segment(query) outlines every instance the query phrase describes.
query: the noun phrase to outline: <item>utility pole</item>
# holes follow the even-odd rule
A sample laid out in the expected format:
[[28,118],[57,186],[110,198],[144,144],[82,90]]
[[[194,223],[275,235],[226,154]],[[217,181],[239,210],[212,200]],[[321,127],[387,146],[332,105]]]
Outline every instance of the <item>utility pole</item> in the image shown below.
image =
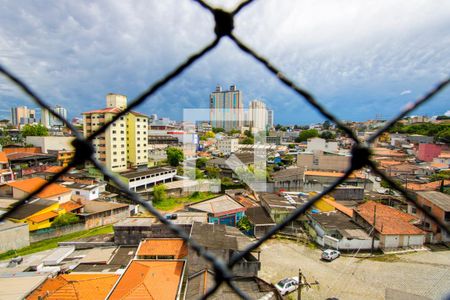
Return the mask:
[[302,279],[303,275],[301,270],[299,267],[299,272],[298,276],[299,280],[298,295],[297,300],[301,300],[301,296],[303,284],[303,280]]
[[371,250],[371,254],[373,254],[374,250],[375,233],[376,217],[376,203],[374,203],[374,214],[372,233],[372,237]]
[[302,289],[305,285],[307,288],[311,288],[313,284],[314,285],[318,285],[319,283],[316,279],[316,281],[312,283],[308,283],[305,276],[302,273],[301,269],[299,267],[299,275],[298,273],[299,282],[298,289],[297,300],[301,300],[302,293]]

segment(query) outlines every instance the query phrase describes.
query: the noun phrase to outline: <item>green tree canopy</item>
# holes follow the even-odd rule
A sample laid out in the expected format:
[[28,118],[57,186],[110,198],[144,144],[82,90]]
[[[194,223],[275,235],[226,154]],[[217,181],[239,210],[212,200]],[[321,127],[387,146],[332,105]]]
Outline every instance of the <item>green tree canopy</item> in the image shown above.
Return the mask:
[[330,131],[323,131],[320,135],[321,138],[327,140],[332,140],[336,138],[335,134]]
[[216,178],[218,178],[220,173],[220,169],[212,166],[206,166],[205,171],[206,169],[207,177],[211,179]]
[[308,129],[303,131],[299,134],[299,138],[298,136],[295,141],[298,142],[303,142],[308,140],[309,138],[318,137],[319,135],[318,131],[315,129]]
[[211,131],[209,131],[205,133],[204,136],[206,139],[211,138],[215,138],[215,133]]
[[213,127],[212,129],[213,133],[217,133],[224,132],[226,131],[222,128],[217,127]]
[[153,189],[153,202],[155,203],[159,203],[167,199],[166,186],[163,184],[157,184]]
[[22,128],[21,133],[21,134],[23,137],[32,136],[48,136],[48,130],[44,125],[40,124],[30,125],[32,124],[27,124]]
[[170,147],[166,149],[167,160],[169,164],[170,165],[176,167],[180,165],[183,161],[184,159],[184,155],[182,150],[178,148],[172,147]]
[[68,225],[78,223],[80,222],[80,218],[76,215],[72,213],[68,212],[68,213],[63,214],[56,217],[51,226],[54,227],[59,227]]
[[242,140],[241,144],[254,144],[254,138],[252,137],[246,137],[246,138]]
[[196,160],[196,167],[202,169],[204,169],[206,166],[206,162],[207,164],[208,159],[204,157],[201,157]]

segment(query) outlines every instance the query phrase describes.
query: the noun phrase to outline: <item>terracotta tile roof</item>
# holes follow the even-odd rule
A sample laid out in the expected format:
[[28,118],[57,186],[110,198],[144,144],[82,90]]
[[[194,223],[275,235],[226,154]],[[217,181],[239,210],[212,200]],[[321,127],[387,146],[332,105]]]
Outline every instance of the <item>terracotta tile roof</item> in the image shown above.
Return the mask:
[[87,300],[104,299],[112,288],[119,277],[119,275],[113,274],[102,274],[92,273],[88,274],[84,273],[74,273],[61,275],[54,278],[49,278],[31,294],[25,299],[30,300],[44,299],[47,300],[62,300],[60,299],[73,300],[85,299]]
[[403,157],[407,155],[397,150],[393,150],[385,148],[375,147],[371,149],[373,150],[372,151],[375,156],[386,156],[399,157]]
[[444,163],[440,163],[434,162],[430,164],[431,167],[441,169],[449,168],[449,165]]
[[174,256],[175,259],[178,259],[186,257],[188,253],[188,249],[186,243],[182,239],[172,238],[164,239],[166,238],[159,238],[155,239],[148,239],[141,242],[137,254],[139,256]]
[[[18,189],[27,193],[31,193],[47,182],[47,181],[39,177],[38,177],[17,181],[6,183],[10,186]],[[41,198],[46,198],[66,193],[72,191],[64,186],[58,184],[52,183],[46,188],[35,196]]]
[[19,152],[24,153],[40,153],[42,152],[41,147],[17,147],[13,148],[3,148],[3,150],[1,150],[7,154],[15,153]]
[[390,166],[398,165],[402,164],[402,162],[393,160],[380,160],[379,162],[381,167]]
[[[340,172],[321,171],[311,170],[309,170],[304,172],[305,175],[314,176],[333,177],[340,177],[344,176],[344,173]],[[350,178],[364,178],[364,177],[361,173],[357,172],[353,172],[349,177]]]
[[[428,183],[420,184],[414,183],[410,183],[403,185],[403,186],[409,190],[418,191],[432,191],[437,190],[440,188],[441,184],[442,181],[440,180],[438,181],[436,181]],[[444,180],[444,186],[446,186],[450,185],[450,180]]]
[[117,299],[176,299],[181,282],[184,265],[184,261],[175,261],[133,260],[130,264],[113,289],[108,299],[114,300]]
[[421,235],[426,233],[409,222],[411,222],[417,219],[415,217],[391,207],[371,201],[370,201],[358,206],[356,210],[361,217],[370,224],[373,224],[374,218],[374,209],[376,206],[376,216],[375,229],[382,234],[387,235]]
[[66,210],[66,212],[71,212],[84,206],[83,204],[72,201],[67,201],[67,202],[60,204],[60,208],[62,208]]
[[53,173],[57,173],[63,170],[65,168],[61,166],[50,166],[44,170],[46,171],[44,172]]
[[48,212],[34,216],[31,217],[26,220],[28,220],[33,221],[31,222],[37,223],[53,218],[58,216],[58,213],[54,212],[55,211],[52,211]]
[[52,155],[41,153],[23,152],[14,152],[12,153],[8,153],[7,156],[9,160],[14,160],[26,158],[37,157],[51,157]]
[[5,152],[1,151],[0,154],[0,163],[4,164],[8,163],[8,158]]
[[347,216],[352,217],[353,215],[353,209],[347,207],[337,202],[327,198],[322,198],[326,203],[332,206],[339,211],[347,215]]
[[450,158],[450,152],[443,152],[437,157],[442,158]]
[[130,111],[131,114],[141,117],[149,118],[148,116],[142,113],[141,113],[134,111]]
[[97,110],[87,111],[89,112],[84,112],[81,114],[92,114],[109,113],[120,113],[122,110],[119,108],[114,107],[112,108],[106,108]]

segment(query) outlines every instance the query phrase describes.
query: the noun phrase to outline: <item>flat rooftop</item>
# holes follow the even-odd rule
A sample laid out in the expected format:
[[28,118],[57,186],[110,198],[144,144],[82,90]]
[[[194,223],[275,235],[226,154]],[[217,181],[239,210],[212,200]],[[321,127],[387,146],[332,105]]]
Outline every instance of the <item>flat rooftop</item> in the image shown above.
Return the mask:
[[140,177],[148,175],[161,173],[166,172],[172,172],[176,170],[175,168],[165,167],[153,167],[155,168],[151,168],[143,170],[128,171],[120,173],[121,176],[127,178],[133,178]]

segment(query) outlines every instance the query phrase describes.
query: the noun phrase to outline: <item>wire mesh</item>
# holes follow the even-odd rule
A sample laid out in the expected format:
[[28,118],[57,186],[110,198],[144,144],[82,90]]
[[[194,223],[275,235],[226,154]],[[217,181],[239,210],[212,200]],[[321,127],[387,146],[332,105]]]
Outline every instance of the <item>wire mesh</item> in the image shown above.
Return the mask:
[[[370,144],[402,118],[421,105],[431,100],[437,94],[450,84],[450,78],[439,82],[435,88],[399,113],[396,117],[391,119],[380,129],[367,139],[366,144],[360,141],[353,130],[347,126],[321,104],[307,91],[301,88],[285,75],[267,59],[257,53],[233,34],[234,24],[234,17],[243,9],[251,4],[253,0],[243,1],[233,11],[229,12],[211,6],[202,0],[193,0],[214,15],[216,38],[203,48],[189,57],[172,71],[153,84],[130,103],[127,108],[123,110],[89,136],[85,137],[67,120],[58,114],[36,93],[23,81],[0,64],[0,72],[27,95],[36,103],[47,110],[66,125],[75,135],[73,145],[76,150],[74,159],[65,167],[32,193],[20,200],[7,212],[0,217],[0,221],[5,219],[19,207],[38,194],[72,168],[86,162],[90,162],[112,181],[124,194],[128,198],[134,202],[141,205],[179,237],[188,243],[189,247],[212,264],[215,276],[215,283],[202,298],[206,299],[218,290],[220,284],[225,283],[242,298],[249,299],[249,297],[232,282],[233,275],[231,269],[247,254],[261,245],[268,239],[307,211],[318,200],[332,191],[346,180],[353,172],[367,166],[403,195],[407,202],[413,205],[425,215],[439,225],[442,230],[450,234],[450,227],[442,222],[433,214],[419,205],[415,197],[377,167],[371,159]],[[104,132],[109,126],[131,110],[145,101],[161,88],[184,72],[189,67],[218,45],[221,39],[226,37],[234,42],[238,48],[252,57],[270,71],[278,80],[296,93],[320,113],[323,117],[332,122],[348,136],[354,142],[350,167],[345,172],[343,176],[339,178],[331,185],[299,207],[280,223],[269,230],[265,235],[242,251],[235,254],[226,262],[210,253],[189,236],[184,230],[169,221],[148,202],[143,199],[135,192],[128,189],[118,177],[99,162],[94,156],[95,151],[92,142],[97,136]]]

